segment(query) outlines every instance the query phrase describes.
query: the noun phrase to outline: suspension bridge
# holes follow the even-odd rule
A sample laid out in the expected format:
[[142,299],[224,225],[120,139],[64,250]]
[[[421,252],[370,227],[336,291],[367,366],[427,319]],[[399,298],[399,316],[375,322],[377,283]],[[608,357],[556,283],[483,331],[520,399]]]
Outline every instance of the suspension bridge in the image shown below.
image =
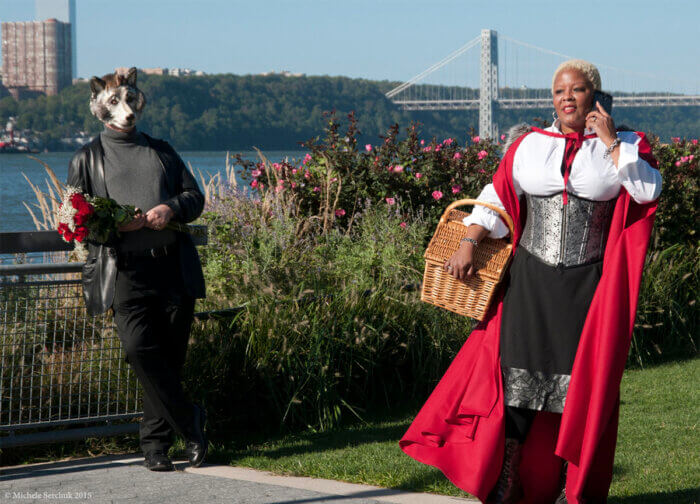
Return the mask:
[[[386,93],[386,97],[404,110],[479,110],[479,136],[495,138],[499,135],[495,115],[498,109],[552,109],[551,88],[551,74],[560,62],[573,57],[503,36],[499,37],[495,30],[483,29],[480,35],[412,78]],[[604,88],[614,96],[613,107],[686,106],[700,106],[700,82],[687,82],[598,64]],[[505,62],[499,66],[499,54]]]

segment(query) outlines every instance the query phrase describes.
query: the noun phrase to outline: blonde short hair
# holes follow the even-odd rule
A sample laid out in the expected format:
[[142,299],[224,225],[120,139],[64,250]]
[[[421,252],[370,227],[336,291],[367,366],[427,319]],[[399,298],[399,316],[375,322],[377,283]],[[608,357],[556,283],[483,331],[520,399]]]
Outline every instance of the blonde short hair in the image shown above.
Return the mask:
[[553,89],[556,78],[559,73],[565,70],[576,70],[582,73],[593,86],[594,90],[601,90],[601,79],[600,74],[595,65],[587,61],[579,59],[571,59],[560,64],[555,71],[552,78],[552,89]]

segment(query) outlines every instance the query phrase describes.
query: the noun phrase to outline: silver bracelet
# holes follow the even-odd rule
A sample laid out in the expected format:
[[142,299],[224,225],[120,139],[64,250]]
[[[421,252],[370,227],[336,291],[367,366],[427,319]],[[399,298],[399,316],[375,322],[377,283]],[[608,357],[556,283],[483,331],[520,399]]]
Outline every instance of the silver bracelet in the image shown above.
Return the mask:
[[479,244],[477,240],[474,239],[469,237],[466,237],[460,240],[460,246],[464,241],[472,243],[474,247],[478,247]]
[[607,147],[605,153],[603,154],[603,158],[605,159],[609,158],[609,157],[614,149],[621,144],[621,141],[619,137],[618,137]]

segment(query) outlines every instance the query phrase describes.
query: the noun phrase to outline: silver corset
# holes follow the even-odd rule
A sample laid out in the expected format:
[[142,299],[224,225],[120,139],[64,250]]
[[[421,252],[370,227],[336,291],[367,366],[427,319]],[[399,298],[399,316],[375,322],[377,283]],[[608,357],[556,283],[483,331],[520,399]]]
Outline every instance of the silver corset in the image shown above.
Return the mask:
[[606,243],[615,202],[615,199],[604,201],[592,201],[568,194],[568,204],[563,206],[563,192],[548,196],[534,196],[526,193],[527,209],[527,219],[519,244],[542,261],[553,266],[561,265],[567,267],[589,263],[602,259]]

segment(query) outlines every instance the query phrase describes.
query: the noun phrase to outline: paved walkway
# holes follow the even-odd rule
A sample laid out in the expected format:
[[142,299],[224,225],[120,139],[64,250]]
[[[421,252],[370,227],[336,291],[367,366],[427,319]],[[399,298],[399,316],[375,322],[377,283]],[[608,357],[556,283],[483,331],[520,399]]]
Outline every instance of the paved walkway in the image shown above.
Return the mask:
[[255,470],[235,467],[206,465],[196,469],[189,468],[186,462],[176,463],[177,471],[166,473],[154,473],[142,467],[143,457],[130,456],[108,456],[31,465],[0,468],[0,503],[71,503],[100,504],[104,503],[135,504],[190,504],[219,503],[242,504],[289,504],[293,503],[332,504],[463,504],[479,502],[473,500],[408,492],[320,479],[278,476]]

